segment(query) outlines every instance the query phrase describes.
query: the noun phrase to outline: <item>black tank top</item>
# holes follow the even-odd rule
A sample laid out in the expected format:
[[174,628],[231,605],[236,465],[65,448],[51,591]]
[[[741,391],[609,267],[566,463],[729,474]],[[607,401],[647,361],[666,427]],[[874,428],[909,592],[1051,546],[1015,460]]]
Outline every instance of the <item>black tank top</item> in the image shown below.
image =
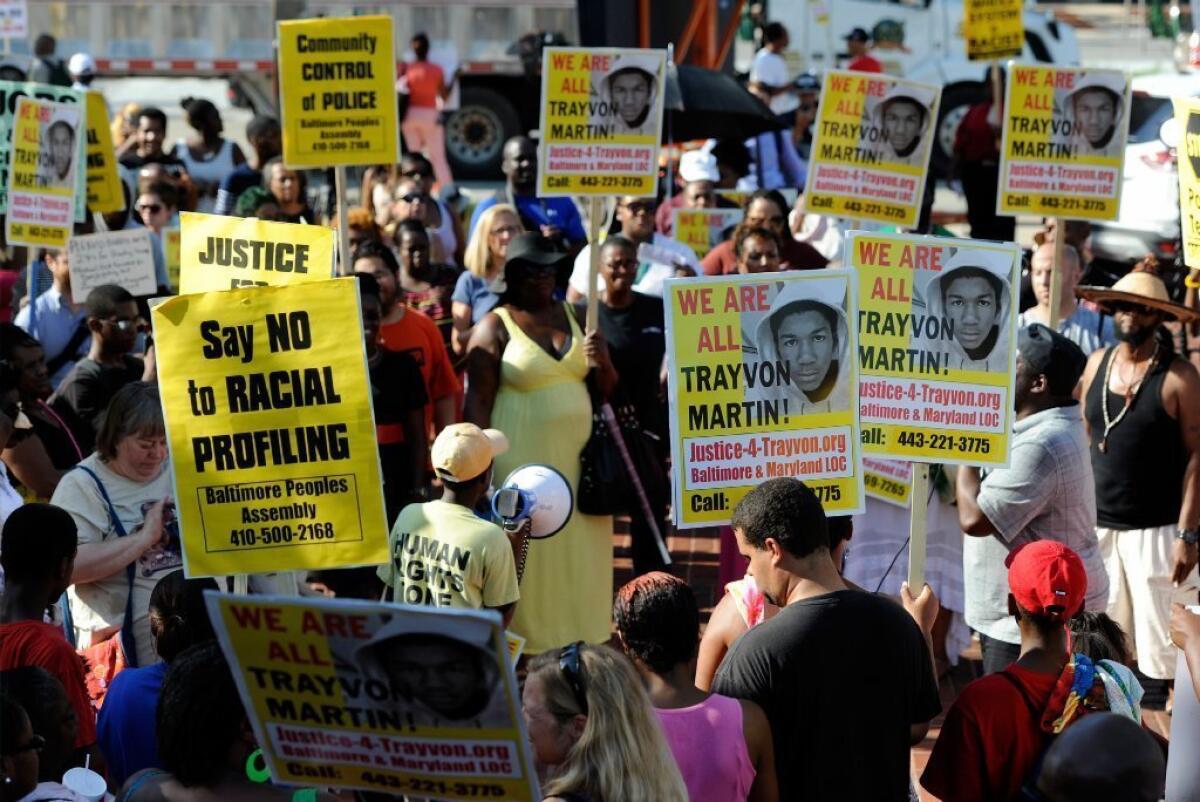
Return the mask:
[[1098,447],[1104,432],[1102,403],[1107,402],[1110,418],[1114,420],[1124,406],[1125,396],[1109,391],[1104,378],[1116,348],[1109,348],[1086,394],[1086,418],[1090,433],[1090,447],[1095,486],[1098,526],[1123,530],[1149,528],[1176,523],[1182,503],[1182,486],[1188,455],[1181,438],[1179,423],[1168,414],[1162,403],[1162,385],[1175,355],[1156,365],[1125,417],[1109,431],[1106,453],[1101,453]]

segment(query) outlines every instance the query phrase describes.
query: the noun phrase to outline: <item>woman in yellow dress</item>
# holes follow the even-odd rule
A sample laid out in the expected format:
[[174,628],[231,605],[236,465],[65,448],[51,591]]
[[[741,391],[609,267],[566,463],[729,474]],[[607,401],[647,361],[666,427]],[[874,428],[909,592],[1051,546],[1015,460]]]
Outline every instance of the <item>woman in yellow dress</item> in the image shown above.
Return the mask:
[[[576,493],[580,474],[580,453],[592,429],[592,406],[585,380],[590,369],[598,391],[606,397],[618,380],[602,337],[597,331],[585,337],[571,306],[554,298],[556,285],[564,282],[571,265],[567,255],[554,251],[544,238],[528,232],[510,241],[504,272],[506,285],[496,308],[477,323],[467,347],[468,384],[465,413],[468,421],[505,432],[511,449],[495,462],[497,484],[514,469],[529,463],[548,464],[562,473]],[[611,517],[584,515],[576,509],[566,527],[551,538],[531,542],[515,616],[509,629],[527,639],[524,651],[534,654],[581,640],[599,644],[610,638],[613,573]]]

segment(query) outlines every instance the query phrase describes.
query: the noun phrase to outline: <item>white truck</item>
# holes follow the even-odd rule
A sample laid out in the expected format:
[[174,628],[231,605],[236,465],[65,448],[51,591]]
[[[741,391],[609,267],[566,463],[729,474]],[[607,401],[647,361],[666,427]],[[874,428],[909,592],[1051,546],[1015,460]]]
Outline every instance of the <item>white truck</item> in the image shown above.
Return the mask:
[[[957,127],[968,107],[984,96],[986,63],[967,61],[963,25],[964,5],[962,0],[768,0],[766,11],[768,19],[781,22],[790,30],[790,46],[786,58],[796,71],[826,69],[843,65],[846,52],[845,36],[855,28],[863,28],[873,39],[872,55],[882,63],[887,72],[943,86],[940,121],[933,162],[936,170],[947,166]],[[1055,20],[1050,14],[1036,10],[1030,0],[1024,13],[1025,43],[1018,61],[1075,65],[1079,63],[1079,49],[1073,28]],[[749,68],[742,50],[739,67]]]

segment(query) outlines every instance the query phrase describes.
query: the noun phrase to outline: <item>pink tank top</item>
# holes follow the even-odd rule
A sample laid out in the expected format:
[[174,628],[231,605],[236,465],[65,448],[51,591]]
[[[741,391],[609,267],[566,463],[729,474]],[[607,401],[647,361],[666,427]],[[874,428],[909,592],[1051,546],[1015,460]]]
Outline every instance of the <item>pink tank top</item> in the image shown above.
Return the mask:
[[656,710],[668,743],[680,770],[692,802],[745,802],[752,786],[755,774],[744,738],[742,709],[739,700],[714,694],[701,704],[685,708]]

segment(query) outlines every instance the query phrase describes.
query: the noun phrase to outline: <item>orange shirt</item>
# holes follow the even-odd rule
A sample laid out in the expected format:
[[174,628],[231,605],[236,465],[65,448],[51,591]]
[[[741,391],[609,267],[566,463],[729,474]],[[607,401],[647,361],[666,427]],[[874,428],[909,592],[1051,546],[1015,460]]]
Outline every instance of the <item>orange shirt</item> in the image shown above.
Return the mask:
[[414,108],[438,108],[441,88],[444,84],[444,73],[440,66],[428,61],[415,61],[406,64],[405,74],[409,90],[409,107]]
[[415,360],[425,383],[429,401],[425,408],[426,425],[431,427],[433,419],[433,402],[458,394],[462,390],[451,364],[442,336],[434,322],[427,316],[413,309],[406,309],[403,317],[396,321],[382,324],[380,332],[380,343],[388,350],[407,354]]

